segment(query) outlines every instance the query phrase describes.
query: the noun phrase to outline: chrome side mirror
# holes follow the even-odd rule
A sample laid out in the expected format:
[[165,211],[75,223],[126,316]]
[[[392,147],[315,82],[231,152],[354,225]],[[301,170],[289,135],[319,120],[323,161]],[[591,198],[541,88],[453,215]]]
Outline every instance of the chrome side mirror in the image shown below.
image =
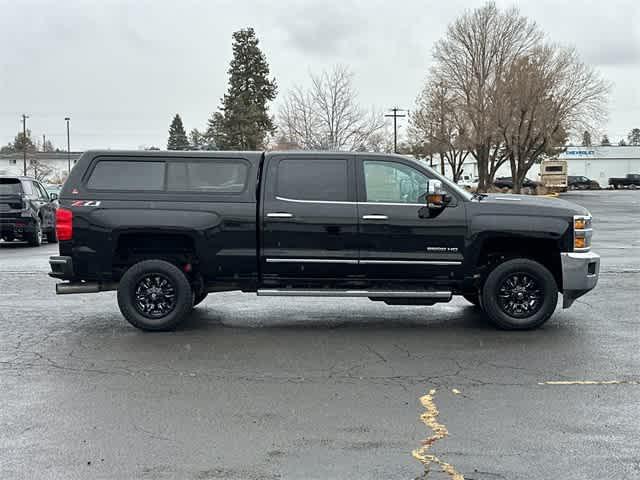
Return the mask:
[[428,185],[427,204],[428,209],[433,212],[442,210],[445,206],[445,193],[442,187],[442,182],[439,180],[430,180]]

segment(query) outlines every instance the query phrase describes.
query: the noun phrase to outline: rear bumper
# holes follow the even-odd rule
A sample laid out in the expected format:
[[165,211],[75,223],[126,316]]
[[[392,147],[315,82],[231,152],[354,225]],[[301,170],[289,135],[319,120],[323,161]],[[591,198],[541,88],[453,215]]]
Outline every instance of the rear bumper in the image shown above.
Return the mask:
[[49,276],[60,279],[70,280],[74,278],[74,274],[73,263],[72,258],[68,256],[52,256],[49,260],[51,272],[49,272]]
[[571,306],[574,301],[594,288],[598,281],[600,261],[600,256],[593,252],[562,252],[561,257],[563,292],[563,308],[567,308]]
[[29,217],[22,217],[20,218],[0,218],[0,237],[10,237],[19,238],[27,234],[33,233],[35,228],[35,222],[33,218]]

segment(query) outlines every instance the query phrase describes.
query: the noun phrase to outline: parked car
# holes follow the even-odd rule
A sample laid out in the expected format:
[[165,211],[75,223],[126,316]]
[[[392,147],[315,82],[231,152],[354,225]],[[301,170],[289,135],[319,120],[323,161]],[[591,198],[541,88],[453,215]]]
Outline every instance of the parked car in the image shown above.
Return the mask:
[[585,176],[568,176],[567,187],[570,190],[596,190],[601,188],[598,182],[594,180],[592,180]]
[[470,175],[463,174],[457,182],[458,185],[468,190],[473,191],[477,190],[479,179]]
[[611,187],[612,185],[614,189],[633,188],[640,188],[640,174],[628,174],[624,177],[617,177],[609,178],[608,182]]
[[12,241],[17,239],[25,240],[34,246],[40,246],[45,235],[50,244],[57,242],[55,223],[55,213],[58,205],[50,196],[40,182],[33,178],[25,177],[0,176],[0,238],[6,241]]
[[587,209],[566,201],[515,195],[471,194],[415,160],[396,155],[336,152],[136,152],[94,151],[83,153],[63,187],[57,218],[60,255],[50,258],[51,276],[66,281],[55,286],[58,294],[116,290],[120,311],[133,326],[151,331],[175,328],[208,293],[239,290],[265,296],[294,297],[363,297],[393,305],[432,305],[460,295],[479,306],[494,324],[505,329],[529,329],[543,324],[554,312],[561,291],[565,308],[597,285],[600,258],[591,251],[591,217]]
[[52,200],[57,200],[59,196],[61,188],[61,185],[55,184],[45,184],[44,186],[47,192]]
[[[513,189],[513,181],[512,177],[500,177],[494,180],[494,186],[497,188],[506,188]],[[524,178],[522,186],[526,188],[530,188],[535,190],[540,184],[528,178]]]

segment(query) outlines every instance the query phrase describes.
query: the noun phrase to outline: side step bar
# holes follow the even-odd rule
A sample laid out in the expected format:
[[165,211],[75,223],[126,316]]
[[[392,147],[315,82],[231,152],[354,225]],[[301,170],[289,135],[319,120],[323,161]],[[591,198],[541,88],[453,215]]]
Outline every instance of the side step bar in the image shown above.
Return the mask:
[[89,282],[64,282],[56,284],[56,294],[60,295],[65,294],[97,293],[107,291],[117,290],[119,284],[111,282],[107,283]]
[[260,289],[256,292],[258,296],[288,296],[311,297],[354,297],[377,298],[414,298],[431,299],[443,301],[449,301],[452,297],[451,291],[410,291],[392,290],[388,291],[378,290],[331,290],[327,289],[319,290],[293,289]]

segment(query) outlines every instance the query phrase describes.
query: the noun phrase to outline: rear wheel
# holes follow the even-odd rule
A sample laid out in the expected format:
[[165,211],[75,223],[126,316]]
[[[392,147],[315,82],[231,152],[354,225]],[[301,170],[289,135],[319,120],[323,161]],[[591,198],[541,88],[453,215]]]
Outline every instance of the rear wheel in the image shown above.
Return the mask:
[[30,246],[41,246],[43,239],[43,235],[42,226],[40,220],[36,220],[33,231],[28,234],[26,238]]
[[550,271],[543,265],[533,260],[527,259],[513,259],[505,262],[496,267],[488,276],[482,290],[482,303],[485,311],[491,322],[500,328],[511,330],[524,330],[538,327],[547,321],[553,313],[557,305],[558,291],[556,282]]
[[171,330],[190,313],[192,306],[192,290],[188,280],[182,271],[172,264],[162,260],[147,260],[138,263],[129,268],[122,277],[118,289],[117,297],[119,307],[124,317],[134,326],[142,330],[155,331]]

